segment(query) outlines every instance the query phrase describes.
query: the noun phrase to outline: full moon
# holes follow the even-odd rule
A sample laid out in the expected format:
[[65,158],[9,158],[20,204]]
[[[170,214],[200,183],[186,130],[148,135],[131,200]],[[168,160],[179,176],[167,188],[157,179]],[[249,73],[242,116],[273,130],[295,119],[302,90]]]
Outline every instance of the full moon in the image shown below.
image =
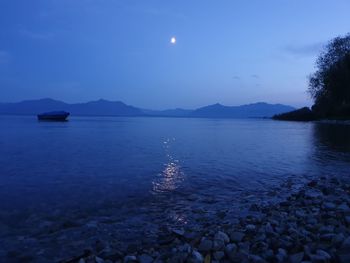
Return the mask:
[[172,43],[170,44],[175,44],[176,42],[176,38],[174,37],[172,37],[170,41]]

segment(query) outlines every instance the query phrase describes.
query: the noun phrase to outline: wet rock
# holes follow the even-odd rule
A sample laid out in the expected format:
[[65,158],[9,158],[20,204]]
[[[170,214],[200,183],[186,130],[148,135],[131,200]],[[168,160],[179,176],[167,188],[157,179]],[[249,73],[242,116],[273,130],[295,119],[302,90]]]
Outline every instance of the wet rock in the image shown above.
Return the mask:
[[139,263],[152,263],[154,259],[150,256],[147,254],[143,254],[138,257]]
[[184,229],[182,228],[178,229],[172,229],[171,231],[175,234],[179,236],[183,236],[185,233]]
[[102,258],[98,257],[95,257],[95,262],[98,263],[105,263],[105,262]]
[[221,231],[219,231],[215,234],[214,239],[217,239],[222,240],[226,243],[229,243],[230,240],[229,236],[225,233]]
[[337,211],[338,210],[342,212],[346,212],[345,213],[350,211],[350,210],[349,206],[345,203],[343,203],[337,207]]
[[256,230],[256,226],[252,224],[248,224],[246,227],[246,231],[248,232],[252,232]]
[[287,258],[287,253],[285,249],[281,248],[279,248],[277,254],[276,253],[276,258],[277,262],[285,262]]
[[215,251],[222,250],[225,246],[225,241],[221,239],[216,239],[213,241],[213,245],[212,249]]
[[343,242],[341,248],[344,249],[349,249],[350,252],[350,236],[346,238]]
[[255,263],[266,263],[266,261],[261,257],[257,255],[249,255],[249,258],[250,262]]
[[302,262],[302,261],[304,257],[304,252],[298,252],[300,253],[296,253],[289,256],[289,262],[292,263],[298,263]]
[[349,263],[350,261],[350,251],[342,251],[340,252],[339,252],[337,256],[338,256],[339,260],[340,263]]
[[137,260],[136,256],[132,255],[127,255],[126,257],[125,255],[123,262],[126,263],[132,263],[137,262]]
[[324,202],[323,204],[323,208],[327,210],[335,210],[336,206],[334,203],[330,202]]
[[204,262],[204,258],[203,258],[202,254],[195,250],[193,251],[192,252],[187,260],[188,263],[200,263]]
[[232,232],[230,235],[230,237],[232,241],[237,243],[242,241],[245,235],[244,233],[240,232]]
[[210,240],[206,238],[202,238],[202,239],[198,248],[199,250],[200,251],[205,252],[209,252],[213,247],[213,242]]
[[328,263],[330,261],[331,257],[328,253],[324,251],[319,249],[319,250],[316,251],[316,254],[310,255],[310,256],[312,263]]
[[213,257],[217,260],[220,261],[225,255],[226,254],[222,251],[217,251],[213,253]]

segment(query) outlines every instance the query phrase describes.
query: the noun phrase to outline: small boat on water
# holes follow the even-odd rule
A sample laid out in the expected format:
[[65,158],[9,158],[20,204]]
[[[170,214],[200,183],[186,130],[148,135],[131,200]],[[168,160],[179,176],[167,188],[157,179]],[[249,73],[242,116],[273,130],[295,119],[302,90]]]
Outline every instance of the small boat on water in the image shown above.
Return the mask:
[[69,112],[61,111],[54,111],[52,112],[48,112],[37,115],[38,119],[38,120],[53,121],[66,121],[68,116],[71,114]]

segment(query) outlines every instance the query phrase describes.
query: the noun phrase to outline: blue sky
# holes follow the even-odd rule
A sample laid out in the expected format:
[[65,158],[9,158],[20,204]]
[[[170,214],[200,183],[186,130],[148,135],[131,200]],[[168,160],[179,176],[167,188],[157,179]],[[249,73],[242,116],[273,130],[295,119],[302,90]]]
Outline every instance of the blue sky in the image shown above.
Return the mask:
[[[312,104],[307,94],[307,76],[314,71],[314,62],[323,45],[333,37],[350,32],[350,0],[329,1],[321,0],[247,0],[243,1],[223,0],[179,0],[175,1],[161,0],[123,0],[0,0],[0,101],[7,102],[48,97],[70,102],[80,102],[102,98],[123,101],[128,104],[146,108],[159,109],[178,107],[193,108],[218,102],[227,105],[237,105],[261,101],[289,104],[297,107]],[[177,42],[174,46],[169,41],[175,35]]]

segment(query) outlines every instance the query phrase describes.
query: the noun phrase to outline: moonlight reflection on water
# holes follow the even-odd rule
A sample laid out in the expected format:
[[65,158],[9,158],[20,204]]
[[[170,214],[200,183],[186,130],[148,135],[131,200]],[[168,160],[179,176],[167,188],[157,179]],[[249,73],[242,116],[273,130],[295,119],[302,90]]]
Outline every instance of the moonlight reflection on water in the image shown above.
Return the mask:
[[176,190],[184,179],[184,174],[179,163],[179,160],[176,159],[171,152],[171,144],[175,141],[174,137],[173,139],[167,139],[163,144],[164,149],[168,160],[166,164],[164,164],[164,169],[157,177],[153,182],[153,192],[157,193],[170,192]]

